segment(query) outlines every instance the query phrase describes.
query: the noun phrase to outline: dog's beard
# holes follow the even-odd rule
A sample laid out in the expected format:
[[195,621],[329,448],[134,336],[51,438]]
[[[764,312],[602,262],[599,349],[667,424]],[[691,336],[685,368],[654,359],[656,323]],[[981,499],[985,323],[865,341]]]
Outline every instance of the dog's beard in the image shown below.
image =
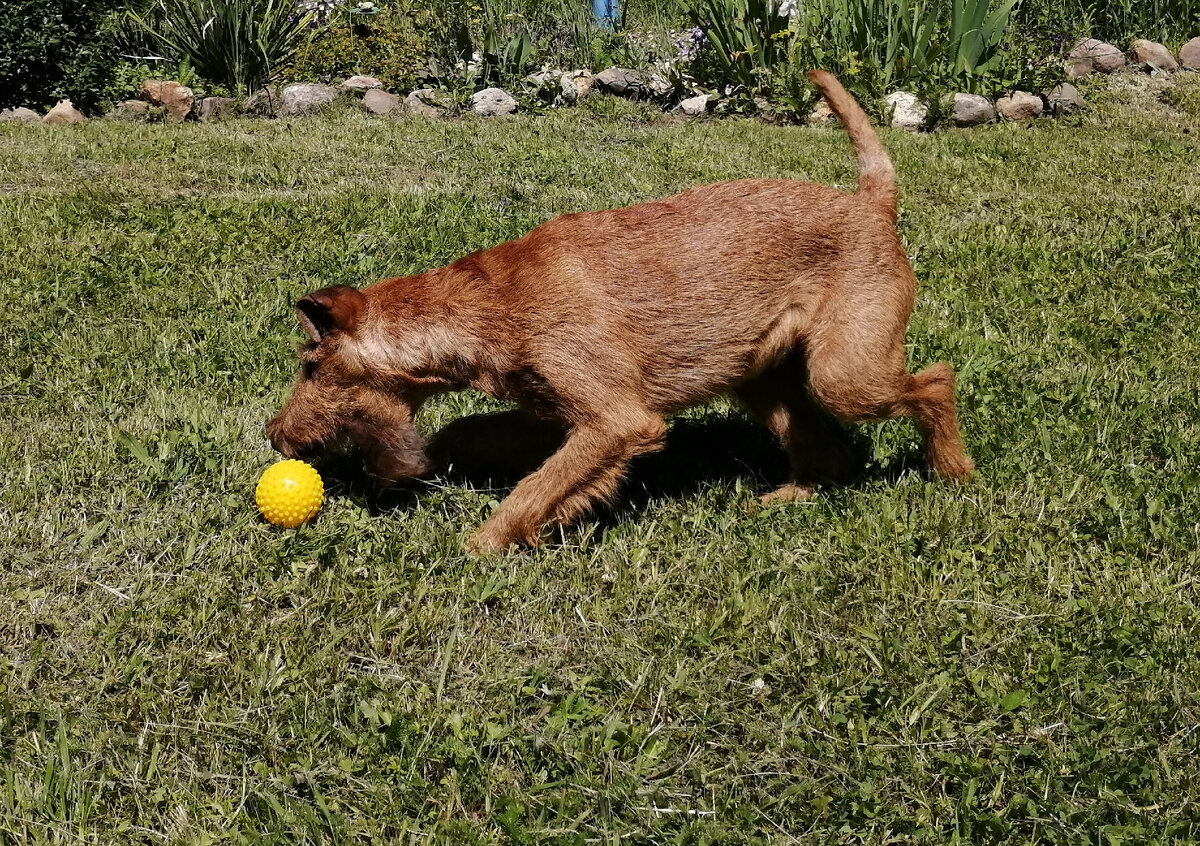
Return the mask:
[[397,432],[389,433],[387,437],[371,437],[358,440],[362,449],[365,474],[378,484],[384,486],[428,475],[435,468],[427,455],[425,440],[415,428],[410,428]]

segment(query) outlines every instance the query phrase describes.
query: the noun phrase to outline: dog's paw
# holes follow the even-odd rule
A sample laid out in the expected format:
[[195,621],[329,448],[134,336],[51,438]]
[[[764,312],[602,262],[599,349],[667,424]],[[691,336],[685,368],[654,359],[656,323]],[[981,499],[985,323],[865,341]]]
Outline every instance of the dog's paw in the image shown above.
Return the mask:
[[766,505],[778,503],[806,501],[814,495],[816,490],[814,486],[794,483],[789,483],[759,498],[760,503]]
[[480,527],[468,537],[464,548],[471,554],[480,555],[501,553],[514,546],[537,547],[540,539],[536,534],[524,534],[493,524],[489,521]]
[[941,479],[956,482],[964,482],[973,474],[975,467],[974,461],[964,453],[959,452],[948,455],[937,455],[932,463],[935,474]]
[[509,548],[514,541],[510,538],[501,536],[493,532],[488,531],[486,526],[477,530],[468,537],[465,543],[465,550],[472,555],[483,555],[500,553]]

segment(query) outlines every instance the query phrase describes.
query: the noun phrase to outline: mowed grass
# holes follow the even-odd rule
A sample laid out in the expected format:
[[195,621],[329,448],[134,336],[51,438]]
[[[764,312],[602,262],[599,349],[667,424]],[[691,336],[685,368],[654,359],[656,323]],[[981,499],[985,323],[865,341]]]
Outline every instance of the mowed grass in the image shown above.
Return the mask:
[[[739,121],[680,123],[607,99],[580,110],[500,121],[392,122],[346,114],[317,120],[150,127],[95,123],[80,128],[0,127],[0,231],[3,235],[0,508],[0,843],[1186,843],[1200,837],[1200,620],[1197,616],[1200,482],[1200,85],[1191,78],[1166,95],[1090,91],[1097,109],[1084,118],[920,136],[884,133],[904,185],[901,225],[922,289],[908,338],[914,368],[945,359],[957,366],[962,427],[980,472],[964,487],[927,480],[912,425],[900,421],[856,429],[871,462],[862,482],[795,506],[759,508],[755,498],[783,476],[782,457],[763,433],[723,402],[676,420],[667,451],[637,464],[619,502],[531,551],[476,560],[460,548],[505,492],[442,481],[380,497],[334,478],[320,519],[294,532],[263,524],[252,504],[256,478],[275,458],[261,431],[288,392],[299,334],[291,304],[309,289],[413,272],[516,236],[558,213],[632,203],[712,180],[776,175],[853,186],[854,158],[842,133]],[[434,400],[420,420],[425,429],[498,404],[478,395]]]

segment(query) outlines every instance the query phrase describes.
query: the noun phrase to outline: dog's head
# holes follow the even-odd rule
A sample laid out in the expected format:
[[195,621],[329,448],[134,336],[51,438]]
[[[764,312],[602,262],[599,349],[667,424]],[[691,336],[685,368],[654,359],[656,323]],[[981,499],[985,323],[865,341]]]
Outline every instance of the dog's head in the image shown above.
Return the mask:
[[298,352],[301,364],[291,395],[281,411],[267,424],[266,433],[274,448],[288,458],[312,458],[340,439],[348,438],[363,449],[367,472],[385,484],[423,475],[431,469],[425,454],[425,443],[412,420],[422,401],[430,394],[393,374],[380,371],[362,354],[363,337],[369,331],[371,318],[368,295],[351,287],[339,286],[316,291],[297,302],[297,318],[311,341]]

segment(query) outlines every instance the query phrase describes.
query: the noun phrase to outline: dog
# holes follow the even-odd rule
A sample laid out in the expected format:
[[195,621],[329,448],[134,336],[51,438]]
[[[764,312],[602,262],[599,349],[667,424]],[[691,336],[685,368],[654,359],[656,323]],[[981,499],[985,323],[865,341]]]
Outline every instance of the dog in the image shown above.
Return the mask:
[[470,387],[514,403],[561,443],[537,469],[521,480],[488,520],[467,540],[470,551],[485,552],[538,543],[547,526],[571,522],[615,493],[632,458],[662,448],[666,415],[731,392],[779,439],[790,459],[790,481],[764,499],[802,500],[821,484],[841,482],[853,471],[841,424],[910,416],[922,433],[928,463],[939,477],[962,481],[974,470],[958,429],[952,367],[942,362],[912,375],[905,366],[904,337],[915,298],[915,279],[896,228],[897,198],[893,164],[863,111],[831,73],[816,70],[808,76],[841,120],[856,152],[860,174],[856,194],[795,180],[755,179],[708,184],[662,200],[617,209],[562,215],[511,241],[416,275],[382,280],[362,290],[338,285],[299,299],[296,316],[311,341],[300,353],[301,369],[287,404],[266,426],[271,444],[286,457],[309,457],[344,435],[363,449],[367,472],[385,484],[418,477],[434,469],[427,448],[412,419],[429,396]]

